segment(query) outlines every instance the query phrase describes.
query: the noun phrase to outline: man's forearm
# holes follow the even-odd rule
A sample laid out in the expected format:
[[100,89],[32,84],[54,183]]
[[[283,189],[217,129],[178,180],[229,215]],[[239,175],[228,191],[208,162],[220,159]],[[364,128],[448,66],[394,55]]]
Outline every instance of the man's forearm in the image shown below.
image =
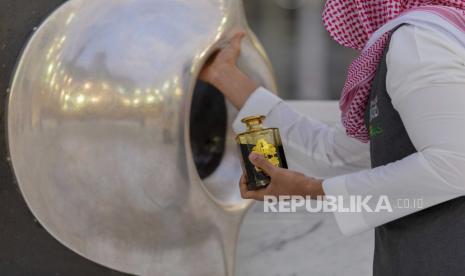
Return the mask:
[[213,79],[212,84],[222,92],[225,96],[236,108],[241,109],[247,100],[254,91],[259,87],[257,83],[237,68],[235,67],[231,67],[216,73],[214,81]]

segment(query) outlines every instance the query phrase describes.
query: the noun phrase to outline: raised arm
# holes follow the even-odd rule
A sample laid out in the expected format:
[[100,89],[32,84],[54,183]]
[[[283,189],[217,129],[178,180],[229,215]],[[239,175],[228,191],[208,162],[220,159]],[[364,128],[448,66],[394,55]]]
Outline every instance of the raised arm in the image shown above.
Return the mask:
[[295,111],[280,98],[263,88],[259,88],[257,84],[239,69],[235,64],[239,56],[243,33],[237,33],[227,47],[217,53],[207,64],[201,75],[201,79],[217,87],[234,106],[240,110],[238,118],[234,124],[234,130],[241,133],[244,129],[239,120],[250,115],[267,115],[265,125],[280,128],[290,168],[297,171],[319,177],[326,177],[339,175],[360,170],[369,166],[369,154],[367,145],[346,136],[342,128],[328,126],[316,120],[307,117]]

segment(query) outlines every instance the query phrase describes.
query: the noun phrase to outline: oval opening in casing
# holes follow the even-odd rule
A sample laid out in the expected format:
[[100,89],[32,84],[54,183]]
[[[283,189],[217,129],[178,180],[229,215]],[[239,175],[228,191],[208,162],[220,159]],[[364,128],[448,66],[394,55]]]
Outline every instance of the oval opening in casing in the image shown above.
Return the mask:
[[191,148],[195,165],[198,173],[201,179],[205,179],[217,169],[221,162],[225,150],[227,127],[227,110],[224,96],[213,86],[204,82],[199,80],[195,86],[191,108],[190,117],[190,134]]

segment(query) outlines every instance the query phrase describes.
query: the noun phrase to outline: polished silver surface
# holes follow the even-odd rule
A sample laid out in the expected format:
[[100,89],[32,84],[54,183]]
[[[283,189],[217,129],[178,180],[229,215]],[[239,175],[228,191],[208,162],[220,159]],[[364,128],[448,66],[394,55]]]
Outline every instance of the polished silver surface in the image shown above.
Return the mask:
[[[71,0],[54,12],[36,31],[21,57],[12,83],[8,114],[8,136],[12,163],[21,191],[34,215],[55,238],[76,252],[100,264],[125,272],[142,275],[184,275],[203,276],[233,275],[235,243],[242,218],[250,203],[240,199],[237,183],[241,171],[232,132],[228,129],[226,151],[219,167],[208,179],[201,180],[194,165],[189,138],[189,115],[194,86],[201,67],[212,52],[224,44],[232,30],[242,28],[248,32],[239,65],[264,86],[275,90],[272,72],[263,50],[247,26],[241,0]],[[229,123],[237,112],[229,107]]]

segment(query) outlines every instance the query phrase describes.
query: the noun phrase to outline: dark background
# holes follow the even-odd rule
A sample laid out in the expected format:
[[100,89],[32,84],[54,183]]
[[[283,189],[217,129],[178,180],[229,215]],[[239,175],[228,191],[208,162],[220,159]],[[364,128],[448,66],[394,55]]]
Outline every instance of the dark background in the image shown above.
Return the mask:
[[18,57],[33,31],[34,27],[39,25],[50,13],[67,0],[0,0],[0,131],[0,276],[8,276],[25,275],[29,276],[74,275],[78,276],[91,275],[126,275],[100,266],[80,256],[63,246],[44,230],[36,220],[26,205],[20,192],[9,164],[8,153],[6,141],[6,112],[8,89],[13,71]]

